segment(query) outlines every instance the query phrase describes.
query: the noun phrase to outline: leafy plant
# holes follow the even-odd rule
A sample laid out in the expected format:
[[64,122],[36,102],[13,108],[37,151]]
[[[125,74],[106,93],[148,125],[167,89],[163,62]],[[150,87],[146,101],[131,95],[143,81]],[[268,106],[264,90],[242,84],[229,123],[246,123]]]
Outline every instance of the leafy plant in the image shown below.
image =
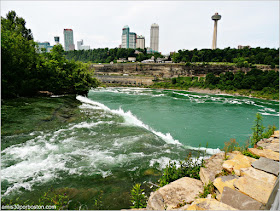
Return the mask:
[[252,153],[248,151],[244,151],[243,153],[242,151],[242,154],[253,158],[258,159],[260,158],[260,156],[252,154]]
[[204,186],[204,190],[202,194],[201,192],[199,195],[200,198],[206,198],[210,193],[212,197],[212,198],[216,198],[215,188],[213,184],[214,183],[210,181],[207,185]]
[[94,200],[94,205],[97,210],[100,210],[103,206],[102,199],[103,195],[103,191],[99,191],[95,199]]
[[199,173],[201,165],[202,167],[204,163],[203,159],[201,162],[200,162],[198,158],[200,154],[199,152],[197,158],[192,158],[191,153],[189,153],[189,154],[184,161],[180,161],[180,164],[178,168],[176,162],[169,162],[169,164],[163,170],[163,174],[159,181],[161,187],[174,181],[180,178],[185,177],[189,177],[197,179],[200,179]]
[[145,208],[147,203],[147,198],[145,194],[144,189],[141,189],[141,184],[138,183],[134,185],[131,191],[131,200],[130,200],[133,205],[133,206],[130,207],[132,208]]
[[57,210],[66,209],[68,209],[69,204],[71,201],[67,195],[66,192],[62,194],[55,193],[55,192],[52,188],[45,192],[39,199],[39,205],[55,205]]
[[236,139],[230,139],[230,141],[226,142],[224,142],[224,150],[225,154],[223,155],[225,155],[224,159],[227,160],[228,158],[227,153],[230,152],[234,151],[239,145],[236,141]]
[[265,138],[269,138],[272,134],[273,136],[275,129],[276,131],[276,127],[274,124],[272,127],[270,124],[265,132],[263,132],[262,137]]
[[252,129],[253,132],[253,136],[251,138],[251,146],[253,146],[263,138],[263,135],[264,127],[262,123],[262,118],[261,114],[257,113],[256,115],[255,124]]

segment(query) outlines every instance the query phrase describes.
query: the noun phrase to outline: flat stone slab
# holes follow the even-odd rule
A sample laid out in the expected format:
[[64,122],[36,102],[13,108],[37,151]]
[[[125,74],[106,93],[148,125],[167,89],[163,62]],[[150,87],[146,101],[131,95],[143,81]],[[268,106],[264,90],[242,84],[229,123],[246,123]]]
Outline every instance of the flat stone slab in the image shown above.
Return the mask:
[[187,209],[188,210],[236,210],[236,209],[224,203],[218,201],[214,199],[209,199],[204,198],[200,199],[196,199]]
[[274,185],[277,179],[277,177],[273,175],[260,170],[256,169],[252,167],[248,167],[250,168],[245,168],[241,169],[241,176],[245,176],[250,177],[257,180],[262,181],[269,184]]
[[243,193],[260,202],[264,204],[266,204],[273,189],[274,185],[269,184],[259,180],[257,180],[253,178],[245,176],[246,177],[241,177],[234,182],[234,186],[242,193]]
[[271,143],[263,147],[265,149],[269,149],[275,152],[278,152],[279,154],[279,142],[277,143]]
[[228,187],[234,189],[235,189],[234,185],[233,184],[234,182],[238,177],[234,175],[229,175],[227,176],[222,176],[215,179],[213,185],[217,188],[220,193],[222,193],[224,188],[224,187]]
[[239,210],[260,210],[262,203],[261,203],[242,193],[236,190],[232,189],[228,187],[224,187],[224,188],[220,202],[221,202]]
[[274,139],[270,142],[273,143],[278,143],[279,145],[279,139]]
[[199,193],[203,192],[203,183],[199,180],[187,177],[183,177],[171,183],[160,188],[156,191],[152,193],[151,194],[149,198],[146,210],[162,210],[166,209],[168,210],[176,208],[179,204],[184,202],[189,203],[193,202],[194,201],[196,197],[198,197]]
[[261,158],[253,162],[252,165],[254,168],[267,172],[275,175],[278,176],[279,172],[279,162],[277,162],[273,160],[267,158],[261,157]]
[[248,148],[248,151],[252,153],[253,154],[257,155],[261,157],[265,157],[273,160],[279,161],[279,153],[273,151],[269,149],[264,149],[262,150],[254,148]]
[[238,154],[231,159],[232,160],[227,160],[223,163],[222,167],[228,171],[230,172],[234,171],[237,176],[240,176],[240,169],[242,168],[246,168],[251,166],[251,163],[255,161],[256,159],[240,154]]

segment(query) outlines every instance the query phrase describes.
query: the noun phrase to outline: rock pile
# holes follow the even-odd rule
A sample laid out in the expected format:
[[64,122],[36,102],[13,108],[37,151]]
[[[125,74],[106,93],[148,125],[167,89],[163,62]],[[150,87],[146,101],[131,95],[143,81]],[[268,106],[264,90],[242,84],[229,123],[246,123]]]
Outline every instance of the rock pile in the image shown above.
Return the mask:
[[[260,159],[256,159],[243,155],[238,150],[231,153],[227,153],[227,157],[223,152],[214,155],[205,161],[205,167],[200,168],[200,177],[202,181],[186,177],[177,180],[163,187],[152,193],[148,201],[147,210],[177,210],[175,209],[184,210],[258,210],[263,209],[266,204],[275,185],[279,171],[279,131],[277,131],[268,139],[264,139],[257,143],[258,148],[250,148],[248,149],[252,154],[260,156]],[[216,189],[216,199],[211,198],[210,194],[207,198],[199,198],[199,193],[203,192],[203,186],[212,183]]]

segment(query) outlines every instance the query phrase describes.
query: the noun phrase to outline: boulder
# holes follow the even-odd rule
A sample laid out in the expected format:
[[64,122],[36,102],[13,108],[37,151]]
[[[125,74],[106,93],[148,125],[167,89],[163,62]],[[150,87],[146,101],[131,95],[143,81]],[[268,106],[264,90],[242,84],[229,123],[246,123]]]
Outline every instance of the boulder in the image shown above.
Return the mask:
[[263,139],[258,142],[257,143],[258,148],[259,147],[263,147],[263,148],[269,145],[272,141],[273,140],[267,139]]
[[236,210],[236,209],[228,205],[218,201],[214,199],[209,199],[201,198],[203,199],[198,199],[193,202],[187,209],[188,210]]
[[151,194],[149,198],[147,206],[147,210],[157,210],[172,209],[177,207],[179,203],[184,203],[184,202],[188,204],[194,201],[196,197],[197,197],[199,193],[203,192],[203,185],[201,181],[199,180],[194,179],[186,177],[177,180],[163,187],[152,193]]
[[245,156],[241,154],[237,154],[237,155],[233,157],[234,158],[230,160],[226,160],[223,164],[222,167],[228,171],[230,172],[234,171],[237,176],[240,176],[240,169],[242,168],[246,168],[251,166],[251,163],[255,161],[256,159],[246,156]]
[[280,153],[279,152],[279,142],[277,143],[271,143],[267,145],[264,147],[262,148],[267,149],[272,150],[272,151]]
[[273,160],[267,158],[261,157],[259,157],[261,158],[257,160],[252,163],[252,166],[255,168],[269,173],[278,176],[279,172],[279,162],[277,162]]
[[234,185],[233,184],[234,182],[238,177],[234,175],[229,175],[227,176],[222,176],[215,179],[213,185],[217,188],[220,193],[222,193],[224,188],[224,187],[228,187],[234,189],[235,189]]
[[250,177],[244,176],[245,177],[241,177],[234,182],[234,186],[241,192],[260,202],[264,204],[266,204],[270,195],[272,191],[274,186],[270,184]]
[[262,150],[254,148],[248,148],[248,151],[252,153],[253,154],[257,155],[261,157],[265,157],[271,159],[279,161],[279,153],[273,151],[269,149],[264,149]]
[[241,171],[241,176],[245,176],[250,177],[256,180],[262,181],[269,184],[274,185],[276,181],[277,177],[273,175],[260,170],[256,169],[252,167],[248,167],[250,168],[242,168]]
[[236,190],[232,189],[228,187],[224,187],[224,189],[221,198],[221,202],[239,210],[260,210],[262,205],[263,204],[242,193]]
[[224,152],[220,152],[222,153],[218,153],[210,157],[209,159],[205,160],[205,167],[201,167],[199,172],[200,178],[204,185],[206,185],[211,181],[212,183],[215,179],[215,176],[221,172],[222,170],[222,166],[225,157]]
[[[206,185],[211,181],[212,183],[215,179],[215,176],[220,173],[221,173],[222,169],[222,165],[225,160],[225,153],[223,152],[219,153],[218,153],[205,160],[205,167],[201,167],[200,170],[199,174],[200,176],[200,180],[204,183],[202,184]],[[234,157],[235,155],[241,153],[237,151],[235,151],[231,153],[227,153],[227,155],[230,159]]]

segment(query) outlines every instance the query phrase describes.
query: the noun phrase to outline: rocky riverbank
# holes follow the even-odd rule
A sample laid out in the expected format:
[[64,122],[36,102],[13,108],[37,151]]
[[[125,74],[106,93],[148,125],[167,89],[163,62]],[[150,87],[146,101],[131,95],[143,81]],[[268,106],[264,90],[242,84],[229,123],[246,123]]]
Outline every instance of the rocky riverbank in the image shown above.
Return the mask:
[[[223,210],[252,210],[269,209],[275,197],[277,189],[276,186],[279,186],[279,179],[277,180],[279,173],[279,131],[277,131],[268,139],[264,139],[258,143],[258,148],[251,148],[247,149],[253,154],[261,157],[258,159],[246,156],[237,151],[230,153],[224,154],[225,152],[217,153],[205,161],[205,167],[200,168],[200,180],[186,177],[177,180],[163,187],[152,193],[149,198],[146,210]],[[205,198],[200,198],[201,194],[209,183],[214,185],[215,195],[210,194]]]

